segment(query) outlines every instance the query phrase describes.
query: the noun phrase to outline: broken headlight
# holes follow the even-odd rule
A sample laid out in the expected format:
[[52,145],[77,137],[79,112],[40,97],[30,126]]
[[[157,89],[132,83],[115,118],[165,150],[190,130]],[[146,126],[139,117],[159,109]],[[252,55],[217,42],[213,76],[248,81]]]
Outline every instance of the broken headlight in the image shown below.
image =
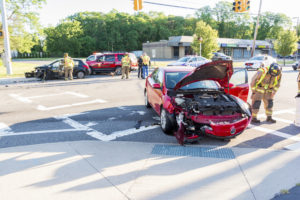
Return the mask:
[[180,105],[184,103],[186,101],[182,98],[175,98],[175,100],[174,100],[177,105]]
[[245,102],[239,98],[234,96],[231,96],[235,98],[236,102],[243,111],[244,113],[250,117],[251,115],[251,110],[249,104]]

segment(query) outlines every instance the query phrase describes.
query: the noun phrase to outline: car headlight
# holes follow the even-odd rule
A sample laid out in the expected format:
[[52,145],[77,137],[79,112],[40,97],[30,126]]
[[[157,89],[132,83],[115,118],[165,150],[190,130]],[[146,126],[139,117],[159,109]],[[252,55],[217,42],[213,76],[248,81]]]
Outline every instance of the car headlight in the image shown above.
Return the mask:
[[234,96],[231,97],[234,97],[237,103],[240,107],[245,113],[246,114],[250,117],[251,115],[251,110],[249,104],[245,102],[239,98]]
[[177,105],[180,105],[184,103],[186,101],[182,98],[175,98],[175,100],[174,100]]

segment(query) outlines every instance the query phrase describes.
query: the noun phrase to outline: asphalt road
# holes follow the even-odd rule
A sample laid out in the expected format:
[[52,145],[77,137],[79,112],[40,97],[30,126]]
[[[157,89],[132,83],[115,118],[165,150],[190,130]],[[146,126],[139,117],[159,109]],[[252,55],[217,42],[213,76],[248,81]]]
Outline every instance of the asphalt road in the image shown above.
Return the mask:
[[[122,141],[129,141],[159,143],[177,144],[175,137],[164,135],[158,124],[159,119],[152,109],[145,108],[144,103],[143,90],[145,81],[137,78],[136,72],[132,72],[130,80],[121,80],[119,76],[98,75],[92,76],[85,79],[69,81],[57,80],[43,82],[35,81],[24,83],[4,84],[0,85],[0,148],[25,145],[55,142],[83,140]],[[259,126],[250,126],[244,133],[229,141],[224,141],[206,137],[201,140],[199,144],[234,147],[247,147],[281,149],[300,149],[300,128],[293,125],[295,114],[295,97],[297,89],[296,79],[299,72],[293,71],[290,66],[283,69],[282,85],[275,98],[274,117],[279,121],[275,124],[269,124],[264,122]],[[262,105],[260,119],[265,120],[264,111]],[[254,73],[250,71],[249,76],[250,80]]]

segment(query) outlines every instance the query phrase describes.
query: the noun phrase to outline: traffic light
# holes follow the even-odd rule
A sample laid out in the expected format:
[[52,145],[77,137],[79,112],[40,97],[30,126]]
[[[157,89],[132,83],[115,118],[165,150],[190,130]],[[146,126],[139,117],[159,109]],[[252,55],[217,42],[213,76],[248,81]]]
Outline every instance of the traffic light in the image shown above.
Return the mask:
[[245,4],[245,8],[244,11],[249,11],[250,9],[250,0],[246,0]]
[[143,6],[142,5],[142,0],[134,0],[134,10],[137,11],[142,10]]
[[236,12],[242,12],[242,0],[235,0],[235,2],[233,2],[233,11]]

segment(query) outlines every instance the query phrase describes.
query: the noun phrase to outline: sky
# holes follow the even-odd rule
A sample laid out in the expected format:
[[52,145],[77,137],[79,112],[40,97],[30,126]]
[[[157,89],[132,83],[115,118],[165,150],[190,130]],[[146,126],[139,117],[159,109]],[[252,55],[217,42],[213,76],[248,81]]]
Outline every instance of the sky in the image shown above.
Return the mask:
[[[78,12],[88,11],[92,11],[106,13],[114,9],[120,12],[124,12],[134,14],[133,5],[133,0],[47,0],[47,4],[42,7],[42,9],[37,10],[40,15],[40,21],[43,26],[47,26],[51,25],[53,26],[57,25],[59,21],[69,16]],[[293,21],[296,25],[297,19],[293,17],[300,17],[299,6],[295,3],[299,0],[262,0],[262,12],[270,11],[277,13],[283,13],[292,18],[294,18]],[[144,0],[147,1],[169,4],[180,6],[196,8],[200,8],[208,5],[212,7],[221,0]],[[155,5],[148,4],[144,3],[143,8],[143,12],[155,11],[162,12],[166,15],[176,15],[181,16],[194,15],[195,10],[183,9],[167,7]],[[258,14],[259,2],[261,0],[250,0],[250,6],[251,4],[250,12],[254,14]],[[228,0],[229,2],[233,2],[233,0]]]

